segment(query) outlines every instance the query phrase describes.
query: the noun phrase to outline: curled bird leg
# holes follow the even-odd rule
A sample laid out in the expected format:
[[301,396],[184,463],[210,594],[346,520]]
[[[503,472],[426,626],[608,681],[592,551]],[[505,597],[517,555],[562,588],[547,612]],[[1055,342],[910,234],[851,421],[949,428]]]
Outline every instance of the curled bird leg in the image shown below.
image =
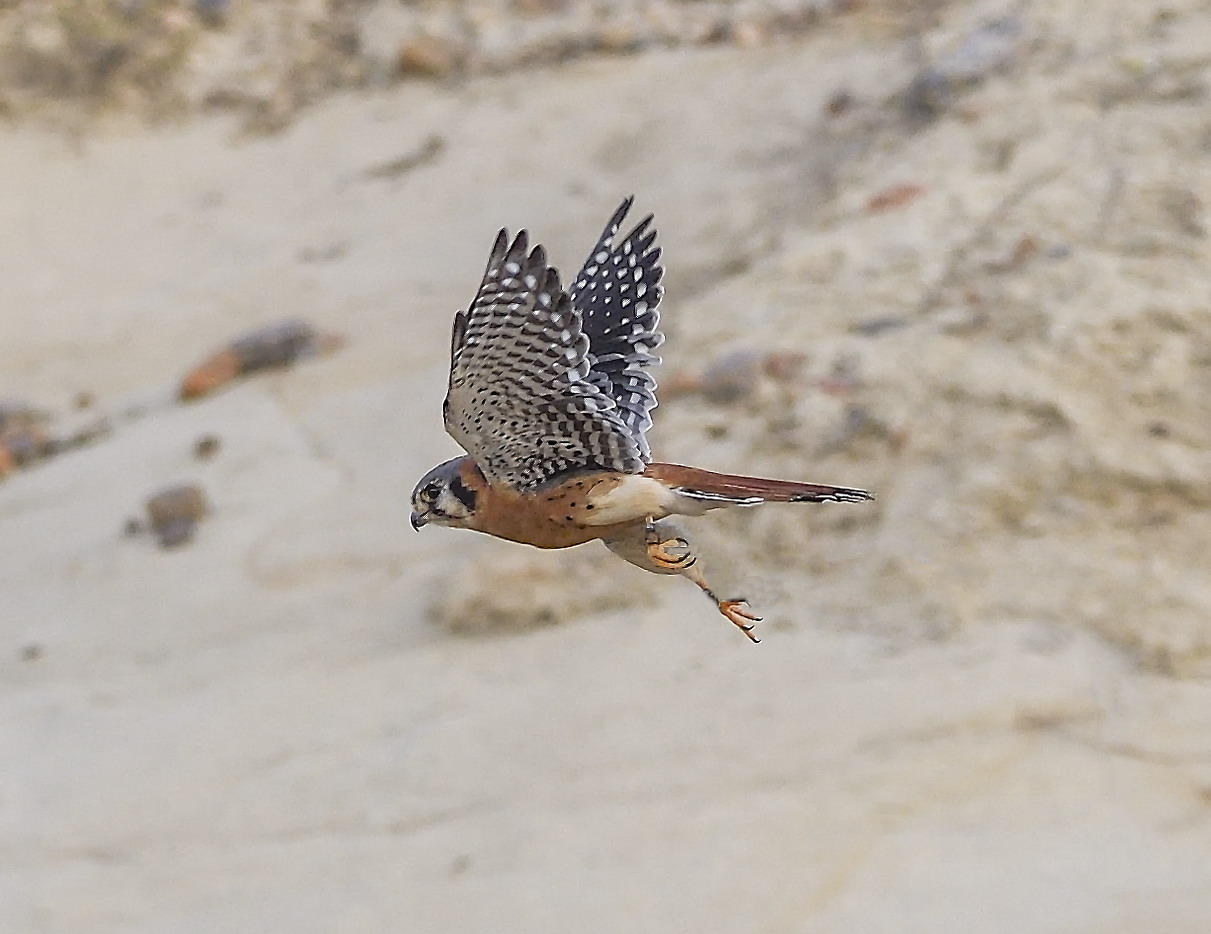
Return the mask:
[[697,560],[697,556],[693,554],[688,541],[681,536],[663,539],[654,521],[650,516],[645,522],[644,531],[644,542],[648,558],[663,571],[670,572],[680,572],[693,567]]
[[706,594],[721,614],[743,632],[754,643],[761,641],[753,633],[753,624],[761,620],[742,599],[722,600],[718,598],[704,577],[692,547],[679,528],[668,519],[654,521],[650,518],[643,523],[636,522],[616,538],[602,539],[605,546],[619,557],[647,571],[660,574],[679,574],[688,578]]

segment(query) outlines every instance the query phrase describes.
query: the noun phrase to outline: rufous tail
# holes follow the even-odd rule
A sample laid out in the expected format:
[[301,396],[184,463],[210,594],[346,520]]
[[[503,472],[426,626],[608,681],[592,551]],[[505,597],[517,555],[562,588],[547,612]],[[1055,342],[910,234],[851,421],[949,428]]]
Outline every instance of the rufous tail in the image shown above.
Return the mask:
[[648,466],[643,475],[659,480],[683,495],[706,502],[717,502],[721,505],[755,505],[765,502],[860,502],[874,500],[874,494],[863,489],[717,473],[698,468],[671,464],[654,463]]

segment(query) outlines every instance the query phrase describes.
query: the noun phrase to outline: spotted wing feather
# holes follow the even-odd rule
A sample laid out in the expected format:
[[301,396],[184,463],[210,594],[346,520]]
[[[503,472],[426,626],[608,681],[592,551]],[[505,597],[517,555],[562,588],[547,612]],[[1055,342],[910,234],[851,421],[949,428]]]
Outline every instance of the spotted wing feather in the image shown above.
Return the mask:
[[653,352],[663,341],[657,309],[663,292],[660,282],[664,272],[660,263],[661,249],[652,247],[657,235],[651,228],[652,216],[648,216],[618,243],[614,240],[634,200],[629,196],[611,218],[568,292],[581,317],[583,330],[589,340],[592,375],[618,406],[620,416],[635,439],[645,463],[651,458],[646,433],[652,424],[651,411],[657,405],[655,380],[648,370],[660,360]]
[[450,379],[445,408],[446,429],[472,455],[489,481],[528,491],[567,471],[592,468],[630,473],[642,472],[645,463],[639,446],[623,418],[619,405],[590,373],[590,339],[584,332],[580,316],[561,284],[558,272],[548,265],[541,245],[528,252],[527,232],[521,231],[511,243],[504,229],[497,236],[480,288],[468,310],[455,316]]

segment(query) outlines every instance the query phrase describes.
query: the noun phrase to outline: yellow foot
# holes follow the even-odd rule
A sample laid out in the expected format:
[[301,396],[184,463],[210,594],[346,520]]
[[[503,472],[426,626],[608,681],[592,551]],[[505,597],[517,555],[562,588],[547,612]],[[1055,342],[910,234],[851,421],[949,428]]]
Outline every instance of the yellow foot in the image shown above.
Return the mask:
[[687,541],[683,538],[678,537],[662,541],[646,542],[647,553],[652,562],[663,569],[670,571],[681,571],[691,567],[697,562],[697,557],[693,554]]
[[726,618],[740,629],[755,644],[761,641],[752,633],[753,623],[761,621],[762,617],[755,615],[747,605],[747,601],[742,598],[735,600],[728,600],[718,601],[718,609]]

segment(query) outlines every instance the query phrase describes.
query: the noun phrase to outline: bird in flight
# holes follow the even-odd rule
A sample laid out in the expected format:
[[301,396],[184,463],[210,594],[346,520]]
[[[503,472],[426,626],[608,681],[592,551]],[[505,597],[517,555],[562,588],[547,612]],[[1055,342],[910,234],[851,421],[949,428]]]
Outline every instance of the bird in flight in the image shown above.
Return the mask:
[[578,275],[566,289],[541,244],[531,249],[524,229],[511,240],[506,229],[497,234],[480,287],[467,310],[454,315],[448,390],[444,405],[445,428],[468,454],[438,465],[421,478],[412,494],[411,524],[418,530],[429,523],[467,529],[546,549],[570,547],[598,539],[622,559],[654,573],[686,575],[754,643],[757,617],[744,599],[720,599],[708,584],[692,548],[680,529],[664,520],[671,516],[699,516],[711,509],[777,502],[858,502],[874,499],[863,489],[714,473],[700,468],[653,462],[646,436],[657,399],[650,368],[660,360],[653,352],[663,341],[658,318],[663,270],[651,214],[619,240],[617,235],[634,199],[628,197],[612,216]]

